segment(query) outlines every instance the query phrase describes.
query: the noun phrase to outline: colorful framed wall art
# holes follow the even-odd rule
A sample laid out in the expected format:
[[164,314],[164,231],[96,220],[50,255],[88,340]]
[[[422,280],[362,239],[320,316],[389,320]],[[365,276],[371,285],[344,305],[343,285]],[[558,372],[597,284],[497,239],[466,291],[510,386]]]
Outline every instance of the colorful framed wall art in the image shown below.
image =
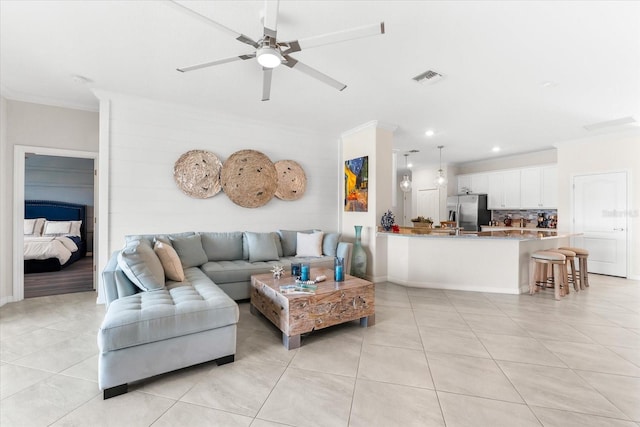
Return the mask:
[[345,201],[344,208],[345,212],[368,212],[368,156],[365,156],[345,161],[344,171],[345,179]]

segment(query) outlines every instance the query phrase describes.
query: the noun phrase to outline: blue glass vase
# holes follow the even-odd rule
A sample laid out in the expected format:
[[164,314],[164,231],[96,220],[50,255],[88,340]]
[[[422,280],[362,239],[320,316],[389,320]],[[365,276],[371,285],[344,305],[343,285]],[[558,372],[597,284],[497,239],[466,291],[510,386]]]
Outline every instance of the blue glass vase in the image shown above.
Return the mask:
[[366,273],[367,257],[365,249],[362,246],[361,240],[361,236],[362,226],[356,224],[355,229],[355,242],[353,246],[352,258],[351,271],[351,275],[361,278],[365,278]]

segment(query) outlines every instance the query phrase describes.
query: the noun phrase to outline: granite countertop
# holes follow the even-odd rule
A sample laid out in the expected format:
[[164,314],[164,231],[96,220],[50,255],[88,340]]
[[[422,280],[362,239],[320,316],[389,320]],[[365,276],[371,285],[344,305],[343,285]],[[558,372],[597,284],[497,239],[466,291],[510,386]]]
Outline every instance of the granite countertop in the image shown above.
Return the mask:
[[421,238],[478,239],[490,239],[527,240],[540,240],[561,238],[573,236],[572,234],[558,231],[554,229],[519,229],[495,231],[466,232],[462,231],[460,234],[456,235],[454,230],[440,229],[433,229],[429,232],[412,233],[410,228],[403,228],[400,233],[396,233],[381,231],[377,232],[382,235],[392,235],[404,237]]

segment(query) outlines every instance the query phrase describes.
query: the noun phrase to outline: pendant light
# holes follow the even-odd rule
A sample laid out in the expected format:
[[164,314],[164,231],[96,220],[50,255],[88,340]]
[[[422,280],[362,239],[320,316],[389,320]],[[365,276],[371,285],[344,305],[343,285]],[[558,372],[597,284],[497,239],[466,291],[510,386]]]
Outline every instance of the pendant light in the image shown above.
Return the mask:
[[446,177],[443,172],[442,165],[442,150],[443,146],[441,145],[437,147],[439,149],[440,153],[440,168],[439,168],[437,176],[434,182],[436,186],[441,187],[446,186],[447,182],[448,182]]
[[[408,174],[405,174],[400,184],[400,188],[404,193],[411,191],[412,184]],[[405,158],[405,167],[408,173],[407,159],[409,155],[410,154],[406,153],[404,154]]]

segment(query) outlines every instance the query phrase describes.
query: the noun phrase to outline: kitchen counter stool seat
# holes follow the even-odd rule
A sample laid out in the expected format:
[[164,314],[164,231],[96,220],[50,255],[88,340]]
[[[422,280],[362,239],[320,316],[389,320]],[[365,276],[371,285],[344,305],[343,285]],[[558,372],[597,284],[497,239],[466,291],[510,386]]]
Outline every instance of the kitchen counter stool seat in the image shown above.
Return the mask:
[[552,249],[548,251],[564,254],[566,258],[566,263],[568,264],[565,269],[568,275],[565,281],[568,285],[567,290],[568,293],[570,289],[569,286],[573,283],[574,291],[580,291],[579,279],[579,275],[577,274],[575,262],[576,253],[570,250],[566,249]]
[[579,262],[579,270],[580,284],[580,288],[584,290],[587,287],[589,287],[588,276],[588,269],[587,260],[589,255],[589,251],[583,248],[571,247],[562,247],[558,249],[569,250],[575,252]]
[[[550,276],[554,286],[554,296],[557,301],[564,295],[568,288],[568,283],[564,280],[567,276],[566,263],[566,256],[562,253],[547,251],[538,251],[531,254],[530,277],[530,295],[538,291],[538,287],[546,287],[547,281],[547,266],[550,266]],[[553,269],[556,265],[558,272],[557,276],[553,274]]]

